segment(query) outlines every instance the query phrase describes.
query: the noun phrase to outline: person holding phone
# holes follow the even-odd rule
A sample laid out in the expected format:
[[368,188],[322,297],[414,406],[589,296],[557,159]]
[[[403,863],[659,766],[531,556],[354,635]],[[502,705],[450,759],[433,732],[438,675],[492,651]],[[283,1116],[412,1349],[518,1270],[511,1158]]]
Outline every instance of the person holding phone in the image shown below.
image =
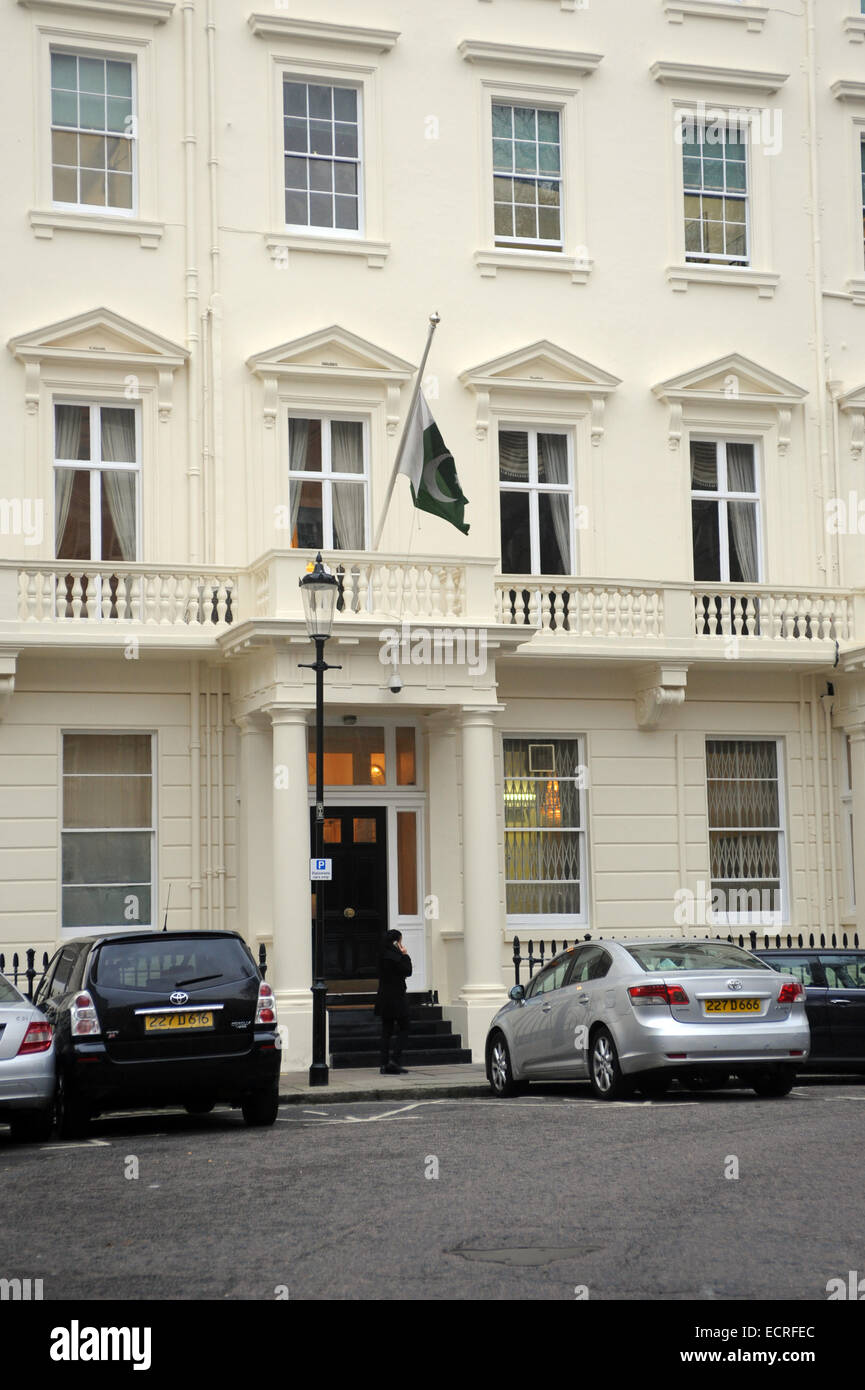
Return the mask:
[[[406,980],[412,973],[411,959],[402,943],[402,934],[397,930],[391,929],[386,934],[379,956],[379,985],[374,1012],[382,1021],[380,1073],[385,1074],[407,1074],[407,1069],[401,1066],[402,1053],[409,1026],[409,1012]],[[389,1058],[391,1039],[395,1033],[393,1055]]]

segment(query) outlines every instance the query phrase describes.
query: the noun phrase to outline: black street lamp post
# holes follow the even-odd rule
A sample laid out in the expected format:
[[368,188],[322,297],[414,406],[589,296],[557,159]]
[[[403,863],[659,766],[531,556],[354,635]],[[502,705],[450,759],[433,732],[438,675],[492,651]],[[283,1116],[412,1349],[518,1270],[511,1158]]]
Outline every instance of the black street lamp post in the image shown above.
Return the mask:
[[[323,858],[324,839],[323,752],[324,738],[324,674],[326,670],[342,668],[324,662],[324,645],[331,633],[338,590],[337,578],[325,569],[319,552],[313,569],[299,581],[303,600],[308,633],[315,645],[316,659],[314,663],[298,663],[316,673],[316,802],[314,855],[317,860]],[[315,927],[313,949],[313,1016],[312,1061],[309,1073],[309,1086],[327,1086],[329,1073],[326,1058],[326,985],[324,977],[324,882],[317,880]]]

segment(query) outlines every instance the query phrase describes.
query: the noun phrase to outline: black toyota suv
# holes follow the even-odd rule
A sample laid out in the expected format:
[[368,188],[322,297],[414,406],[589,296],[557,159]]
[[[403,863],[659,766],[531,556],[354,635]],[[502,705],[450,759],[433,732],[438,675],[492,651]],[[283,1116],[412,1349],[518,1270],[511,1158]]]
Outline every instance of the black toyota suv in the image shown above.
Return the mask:
[[277,1117],[280,1056],[275,999],[241,936],[230,931],[101,934],[69,940],[53,955],[34,999],[54,1027],[58,1079],[57,1100],[58,1128],[65,1138],[83,1133],[90,1119],[107,1110],[183,1104],[190,1114],[204,1114],[220,1102],[240,1107],[247,1125],[270,1125]]
[[801,1070],[865,1072],[865,950],[851,948],[796,947],[784,949],[758,949],[753,952],[775,969],[795,976],[805,987],[805,1004],[811,1035],[811,1047],[807,1062]]

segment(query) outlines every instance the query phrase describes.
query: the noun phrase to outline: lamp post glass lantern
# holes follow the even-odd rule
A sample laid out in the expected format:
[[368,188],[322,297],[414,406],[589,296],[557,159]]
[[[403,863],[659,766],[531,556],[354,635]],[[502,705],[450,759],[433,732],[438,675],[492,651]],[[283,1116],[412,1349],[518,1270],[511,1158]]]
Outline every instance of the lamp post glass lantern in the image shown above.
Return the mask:
[[[299,580],[308,633],[316,648],[316,662],[298,664],[314,671],[316,676],[316,736],[315,859],[323,858],[324,839],[323,758],[323,685],[324,671],[341,668],[324,662],[324,644],[331,634],[338,589],[336,577],[326,570],[318,553],[314,568]],[[313,1017],[312,1062],[309,1073],[310,1086],[327,1086],[329,1073],[326,1058],[326,986],[324,975],[324,881],[318,880],[315,886],[316,905],[313,950]]]

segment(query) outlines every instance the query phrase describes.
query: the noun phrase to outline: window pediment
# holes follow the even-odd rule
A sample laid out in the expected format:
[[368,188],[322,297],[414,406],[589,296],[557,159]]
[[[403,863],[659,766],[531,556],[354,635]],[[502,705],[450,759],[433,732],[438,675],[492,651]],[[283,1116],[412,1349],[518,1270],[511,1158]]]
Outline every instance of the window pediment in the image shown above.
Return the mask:
[[716,91],[749,91],[765,97],[775,94],[788,79],[790,74],[742,68],[729,68],[680,62],[658,61],[650,66],[650,74],[659,84],[677,87],[681,86],[702,88],[709,87]]
[[168,22],[175,8],[174,0],[17,0],[23,8],[52,10],[64,14],[72,14],[111,19],[131,19],[147,21],[159,25]]
[[601,54],[531,47],[478,40],[463,40],[458,46],[458,51],[463,60],[473,64],[477,64],[547,70],[559,69],[581,77],[589,76],[597,69],[603,58]]
[[263,38],[303,41],[320,46],[350,48],[363,52],[380,54],[389,52],[395,45],[400,36],[398,31],[337,24],[278,15],[255,13],[249,16],[248,25],[253,34]]
[[99,308],[89,312],[10,339],[7,346],[16,358],[24,364],[27,380],[25,397],[28,412],[34,413],[38,410],[40,379],[44,368],[50,364],[96,367],[101,372],[107,366],[116,371],[129,372],[130,368],[151,368],[159,377],[158,399],[160,418],[166,420],[172,408],[173,377],[176,370],[184,365],[189,356],[188,350],[105,308]]
[[690,404],[716,403],[725,416],[733,415],[744,406],[767,406],[777,411],[780,452],[784,453],[789,444],[792,408],[800,404],[809,392],[803,388],[738,353],[733,353],[653,386],[655,396],[670,407],[669,446],[672,450],[678,449],[682,437],[684,409]]
[[369,383],[385,392],[387,408],[386,418],[388,434],[394,434],[399,420],[399,398],[402,385],[413,377],[416,368],[410,363],[337,325],[316,332],[249,357],[246,366],[264,383],[264,421],[271,428],[276,418],[279,383],[288,380],[308,382],[317,380],[350,384]]
[[473,391],[477,398],[476,434],[480,440],[488,433],[491,396],[533,395],[562,406],[568,398],[582,400],[590,405],[592,416],[592,444],[599,444],[604,432],[603,421],[605,397],[618,387],[620,379],[545,339],[524,348],[481,364],[462,373],[460,382]]

